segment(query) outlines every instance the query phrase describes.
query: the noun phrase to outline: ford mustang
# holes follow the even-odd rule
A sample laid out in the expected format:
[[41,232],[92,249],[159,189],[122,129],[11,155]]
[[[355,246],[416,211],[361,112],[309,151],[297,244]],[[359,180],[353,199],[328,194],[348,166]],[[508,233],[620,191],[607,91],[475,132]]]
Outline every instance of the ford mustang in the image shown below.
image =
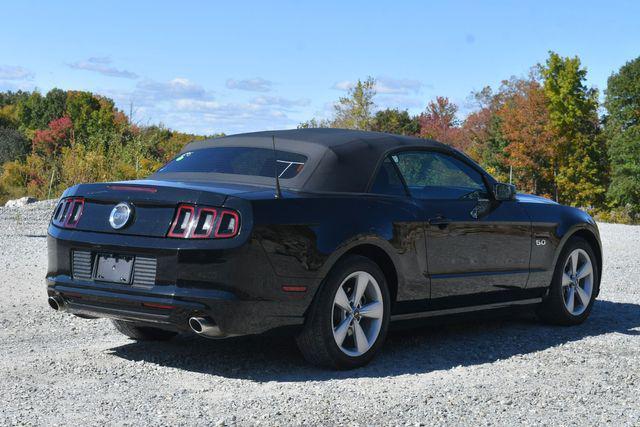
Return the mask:
[[563,325],[578,325],[588,317],[598,293],[602,266],[602,252],[597,225],[587,213],[540,197],[517,193],[512,185],[499,182],[463,153],[435,141],[388,134],[335,129],[303,129],[242,134],[190,143],[172,160],[147,179],[123,182],[80,184],[66,190],[55,208],[48,231],[48,270],[46,278],[49,306],[86,318],[111,318],[118,330],[134,340],[167,340],[180,333],[195,333],[210,339],[280,330],[294,335],[303,356],[313,364],[340,369],[356,368],[369,362],[383,344],[390,322],[510,307],[534,308],[542,321]]

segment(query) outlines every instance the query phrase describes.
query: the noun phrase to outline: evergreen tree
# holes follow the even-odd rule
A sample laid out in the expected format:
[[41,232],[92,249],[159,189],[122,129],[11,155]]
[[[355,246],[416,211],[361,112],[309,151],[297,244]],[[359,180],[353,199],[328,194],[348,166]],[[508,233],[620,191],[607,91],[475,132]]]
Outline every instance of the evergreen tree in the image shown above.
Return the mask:
[[405,135],[416,135],[419,131],[419,122],[417,118],[410,116],[407,110],[391,109],[377,111],[373,119],[372,130],[382,132]]
[[614,206],[627,208],[633,215],[640,215],[640,56],[624,65],[617,73],[612,75],[608,80],[604,105],[607,111],[605,122],[605,131],[608,142],[608,151],[611,167],[611,181],[608,191],[608,197]]

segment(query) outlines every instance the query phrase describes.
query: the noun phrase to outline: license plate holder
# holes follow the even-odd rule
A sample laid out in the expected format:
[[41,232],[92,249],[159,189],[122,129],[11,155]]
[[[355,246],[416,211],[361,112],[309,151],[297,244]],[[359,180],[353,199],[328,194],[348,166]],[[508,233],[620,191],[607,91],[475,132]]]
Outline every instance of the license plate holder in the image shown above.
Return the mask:
[[123,284],[129,285],[131,282],[134,260],[133,256],[107,254],[98,254],[96,257],[96,266],[94,276],[94,280],[98,281]]

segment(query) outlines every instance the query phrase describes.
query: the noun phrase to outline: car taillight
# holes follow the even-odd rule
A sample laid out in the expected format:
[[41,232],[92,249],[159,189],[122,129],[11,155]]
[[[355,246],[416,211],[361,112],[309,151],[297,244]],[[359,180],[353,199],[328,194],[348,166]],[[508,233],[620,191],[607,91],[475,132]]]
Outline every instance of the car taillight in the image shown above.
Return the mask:
[[212,208],[198,208],[198,214],[194,222],[194,228],[190,238],[208,238],[211,234],[214,228],[214,225],[217,214],[217,210]]
[[57,226],[67,228],[75,228],[77,225],[83,213],[85,200],[83,198],[77,197],[75,198],[66,198],[61,200],[54,211],[52,219],[52,223]]
[[227,238],[234,237],[238,233],[239,225],[239,215],[234,211],[226,210],[221,212],[220,219],[215,232],[214,237],[219,238]]
[[194,216],[195,210],[194,206],[186,205],[179,205],[177,212],[169,232],[168,235],[170,237],[183,238],[188,238],[191,228],[191,224]]
[[179,205],[167,236],[172,238],[201,239],[213,237],[216,238],[229,238],[234,237],[238,234],[240,226],[240,219],[239,214],[235,211],[221,208],[205,207],[200,207],[183,204]]

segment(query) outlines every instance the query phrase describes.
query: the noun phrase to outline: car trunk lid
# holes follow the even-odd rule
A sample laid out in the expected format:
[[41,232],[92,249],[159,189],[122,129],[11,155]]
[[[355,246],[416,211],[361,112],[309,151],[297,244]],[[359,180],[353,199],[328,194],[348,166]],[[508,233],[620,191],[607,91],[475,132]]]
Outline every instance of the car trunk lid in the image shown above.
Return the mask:
[[[85,201],[83,213],[75,228],[81,231],[160,237],[166,236],[175,214],[177,206],[182,203],[204,206],[222,207],[229,196],[255,190],[253,186],[229,184],[189,183],[146,180],[108,183],[82,184],[72,188],[65,196],[83,197]],[[114,207],[120,203],[126,203],[131,207],[133,216],[126,227],[114,229],[108,221]]]

